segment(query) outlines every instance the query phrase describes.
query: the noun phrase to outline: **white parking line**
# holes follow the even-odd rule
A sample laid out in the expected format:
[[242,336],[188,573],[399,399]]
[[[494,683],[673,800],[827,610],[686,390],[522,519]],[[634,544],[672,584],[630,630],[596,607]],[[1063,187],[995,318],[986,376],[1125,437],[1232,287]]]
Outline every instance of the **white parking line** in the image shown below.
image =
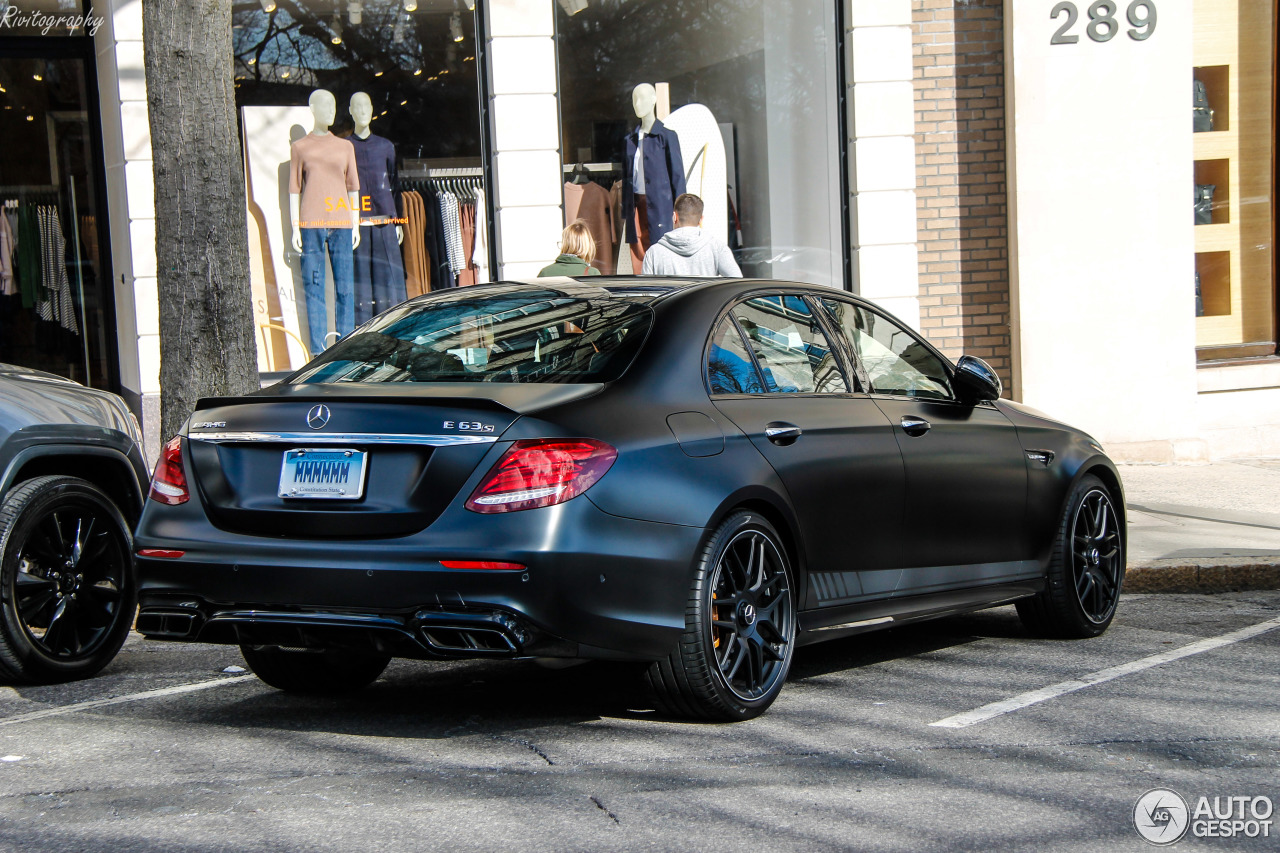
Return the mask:
[[1280,618],[1276,618],[1215,637],[1200,640],[1182,647],[1097,671],[1079,678],[1061,682],[1021,694],[931,723],[931,727],[964,728],[1013,711],[1097,684],[1252,638],[1280,627]]
[[186,684],[152,690],[105,699],[93,700],[31,712],[0,719],[0,727],[51,717],[60,716],[87,710],[149,699],[182,694],[239,683],[256,678],[252,675],[239,676]]

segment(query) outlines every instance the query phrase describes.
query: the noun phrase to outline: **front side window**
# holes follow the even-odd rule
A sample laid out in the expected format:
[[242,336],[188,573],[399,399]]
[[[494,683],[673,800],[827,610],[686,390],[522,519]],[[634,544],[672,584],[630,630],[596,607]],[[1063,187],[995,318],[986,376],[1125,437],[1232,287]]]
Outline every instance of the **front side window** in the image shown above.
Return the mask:
[[736,306],[732,312],[757,359],[767,393],[846,393],[848,389],[828,339],[802,297],[778,295],[754,298]]
[[634,358],[651,323],[652,310],[639,301],[621,298],[585,298],[560,291],[522,289],[471,296],[464,290],[410,303],[391,311],[329,349],[287,381],[291,384],[330,383],[470,382],[535,383],[607,382],[618,378]]
[[824,299],[823,303],[843,331],[867,374],[874,393],[898,395],[931,399],[952,399],[953,395],[947,371],[942,361],[911,333],[880,315],[844,300]]

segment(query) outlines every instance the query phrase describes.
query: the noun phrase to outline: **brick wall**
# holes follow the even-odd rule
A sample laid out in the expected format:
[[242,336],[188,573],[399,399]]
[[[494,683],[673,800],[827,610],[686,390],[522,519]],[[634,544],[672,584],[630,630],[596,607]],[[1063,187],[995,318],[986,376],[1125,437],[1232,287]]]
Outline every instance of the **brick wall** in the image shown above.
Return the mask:
[[921,328],[936,345],[953,358],[965,353],[984,358],[999,372],[1009,395],[1011,369],[1004,108],[1003,0],[912,0]]

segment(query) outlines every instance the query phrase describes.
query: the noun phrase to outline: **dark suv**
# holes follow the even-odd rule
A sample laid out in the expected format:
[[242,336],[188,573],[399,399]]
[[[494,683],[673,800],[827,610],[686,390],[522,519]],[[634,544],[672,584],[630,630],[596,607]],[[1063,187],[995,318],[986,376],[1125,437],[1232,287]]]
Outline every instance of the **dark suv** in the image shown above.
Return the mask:
[[136,607],[136,587],[132,565],[132,529],[140,513],[148,482],[138,423],[119,397],[46,373],[0,364],[0,682],[53,682],[93,676],[114,658],[131,628]]

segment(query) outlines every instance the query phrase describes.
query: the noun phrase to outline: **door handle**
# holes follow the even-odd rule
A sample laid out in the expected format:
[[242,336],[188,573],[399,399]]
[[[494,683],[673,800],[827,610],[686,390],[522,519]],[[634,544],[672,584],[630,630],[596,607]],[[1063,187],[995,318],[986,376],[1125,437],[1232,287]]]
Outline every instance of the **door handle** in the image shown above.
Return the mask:
[[768,440],[776,445],[787,446],[794,443],[802,434],[801,428],[793,424],[782,422],[770,422],[765,429],[765,435]]
[[904,432],[911,436],[919,436],[923,435],[931,429],[931,424],[926,420],[922,418],[911,416],[903,416],[899,421]]

